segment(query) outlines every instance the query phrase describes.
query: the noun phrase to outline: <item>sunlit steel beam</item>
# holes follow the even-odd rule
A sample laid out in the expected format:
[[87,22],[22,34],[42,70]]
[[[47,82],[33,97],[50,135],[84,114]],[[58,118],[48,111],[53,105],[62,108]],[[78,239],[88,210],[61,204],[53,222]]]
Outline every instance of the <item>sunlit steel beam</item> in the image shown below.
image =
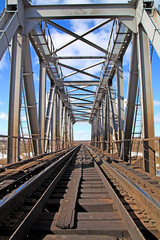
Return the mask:
[[[109,20],[106,20],[102,22],[99,24],[98,24],[90,29],[86,31],[86,32],[79,36],[83,37],[96,30],[106,24],[110,22],[111,21],[113,20],[111,19],[107,19]],[[77,38],[75,39],[74,39],[60,47],[61,48],[56,49],[55,52],[57,52],[68,46],[78,40]]]
[[56,23],[49,20],[46,20],[46,24],[47,23],[56,28],[72,36],[73,37],[74,37],[79,40],[87,44],[92,47],[93,47],[102,52],[106,54],[107,52],[106,50],[90,41],[86,39],[71,31],[63,27]]

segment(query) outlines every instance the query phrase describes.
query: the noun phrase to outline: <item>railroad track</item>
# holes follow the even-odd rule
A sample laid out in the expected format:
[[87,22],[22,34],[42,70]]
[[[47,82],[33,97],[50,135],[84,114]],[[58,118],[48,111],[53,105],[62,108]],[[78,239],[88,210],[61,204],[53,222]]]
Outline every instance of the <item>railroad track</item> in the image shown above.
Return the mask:
[[[27,187],[22,188],[22,192],[17,199],[21,199],[16,207],[6,218],[5,214],[1,219],[0,239],[32,239],[41,239],[45,240],[54,239],[64,239],[69,240],[76,239],[91,240],[118,239],[158,239],[160,234],[155,224],[141,207],[138,201],[132,197],[128,191],[124,190],[125,186],[122,180],[114,174],[106,162],[88,147],[83,145],[76,147],[62,157],[46,169],[40,175],[35,178],[34,183],[28,183]],[[0,205],[0,211],[3,206],[12,208],[12,197],[8,206],[6,204]]]
[[60,157],[67,153],[70,149],[65,149],[60,151],[49,154],[45,154],[23,161],[19,162],[0,168],[0,200],[2,200],[4,196],[5,196],[13,191],[30,179],[39,173],[48,166],[50,165]]
[[124,177],[125,177],[133,182],[146,192],[146,193],[157,201],[160,202],[160,178],[155,176],[150,176],[150,174],[135,166],[125,164],[123,161],[118,161],[113,158],[109,157],[108,155],[103,153],[99,150],[95,148],[91,147],[89,148],[99,155],[102,159],[106,161],[118,171],[122,173]]

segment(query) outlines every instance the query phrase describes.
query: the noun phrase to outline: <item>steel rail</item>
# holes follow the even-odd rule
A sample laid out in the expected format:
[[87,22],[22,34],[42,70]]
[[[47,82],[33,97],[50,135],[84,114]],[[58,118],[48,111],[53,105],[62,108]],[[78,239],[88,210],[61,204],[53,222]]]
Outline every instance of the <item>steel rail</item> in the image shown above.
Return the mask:
[[[96,153],[89,147],[88,146],[86,147],[101,160],[108,168],[120,181],[122,181],[125,186],[128,190],[128,191],[132,191],[132,194],[136,195],[136,197],[139,201],[140,206],[141,204],[145,210],[146,208],[151,217],[158,222],[157,226],[158,226],[160,219],[160,203],[156,200],[153,198],[146,192],[136,184],[119,171],[108,163]],[[144,207],[145,205],[145,209]]]
[[24,198],[31,195],[33,191],[35,191],[52,172],[56,171],[56,170],[60,165],[63,162],[71,156],[72,154],[79,146],[78,147],[76,146],[63,156],[46,168],[41,172],[37,175],[27,181],[10,194],[0,201],[0,209],[1,215],[0,217],[2,221],[6,216],[8,216],[10,212],[10,211],[18,207],[19,207],[19,205],[23,203],[25,199]]
[[6,170],[7,169],[9,169],[16,166],[18,167],[24,164],[34,161],[46,156],[51,155],[51,154],[60,152],[64,150],[66,150],[66,148],[63,148],[63,149],[55,151],[56,152],[46,153],[40,154],[37,156],[35,156],[31,158],[19,161],[19,162],[8,164],[6,166],[0,167],[0,173]]
[[[93,157],[90,152],[89,152],[94,162],[96,170],[98,171],[99,175],[101,178],[105,186],[113,199],[115,205],[117,209],[120,213],[124,221],[128,231],[131,236],[132,239],[135,240],[142,240],[146,239],[144,237],[129,214],[127,210],[125,208],[117,195],[106,178],[99,165]],[[91,148],[85,145],[86,147],[87,148],[94,154],[102,161],[105,162],[102,158],[97,155]]]
[[[33,176],[34,176],[40,173],[44,168],[53,163],[53,161],[55,161],[58,159],[56,158],[62,157],[63,154],[67,153],[67,151],[63,152],[61,152],[57,155],[49,154],[51,155],[50,158],[34,162],[34,165],[28,166],[26,166],[27,172],[23,171],[24,174],[22,176],[22,172],[21,168],[16,174],[13,170],[13,174],[9,174],[9,177],[7,174],[7,178],[3,178],[2,176],[2,180],[0,179],[1,182],[3,183],[9,179],[14,175],[15,179],[13,182],[9,182],[8,186],[7,184],[6,186],[7,181],[4,185],[4,187],[0,188],[0,198],[2,198],[10,192],[16,189],[20,186],[26,182],[26,179],[33,178]],[[21,176],[18,176],[19,175]]]
[[[66,164],[65,164],[53,180],[49,185],[40,198],[32,208],[20,225],[18,227],[16,230],[9,239],[10,240],[23,240],[26,235],[31,228],[38,217],[40,212],[43,208],[50,195],[56,186],[59,181],[66,170],[70,162],[71,162],[79,148],[79,146],[76,146],[75,148],[71,150],[70,154],[65,154],[70,157]],[[59,162],[62,160],[60,159],[57,161]]]
[[[56,168],[54,164],[54,171],[52,170],[48,176],[42,176],[43,180],[40,185],[32,190],[30,195],[26,198],[24,202],[19,205],[16,213],[11,216],[8,223],[4,223],[1,228],[1,235],[8,237],[8,239],[22,240],[28,235],[29,239],[35,236],[41,238],[44,234],[57,236],[62,234],[66,236],[70,233],[70,236],[76,236],[80,234],[84,235],[90,233],[90,237],[97,234],[104,235],[104,230],[107,235],[108,236],[112,235],[120,237],[120,235],[124,237],[127,236],[134,240],[150,239],[145,236],[158,236],[158,232],[155,227],[151,228],[146,224],[143,225],[143,221],[149,218],[138,214],[140,213],[142,208],[137,205],[138,201],[133,203],[130,199],[129,194],[124,193],[124,187],[123,183],[119,189],[119,184],[121,181],[111,172],[106,168],[102,158],[91,149],[80,145],[72,149],[71,154],[62,162]],[[74,164],[77,161],[82,164],[81,177],[82,181],[79,185],[79,188],[74,186],[77,176],[74,178],[71,173],[74,168],[70,163]],[[98,200],[92,193],[91,204],[89,198],[75,193],[77,189],[82,194],[86,193],[90,185],[92,191],[94,189],[92,184],[93,178],[95,187],[100,189],[94,193],[99,193]],[[98,207],[102,204],[112,204],[112,214],[118,213],[119,219],[116,214],[115,216],[108,214],[102,217]],[[74,227],[63,227],[63,220],[68,218],[67,225],[71,219]],[[104,200],[101,199],[102,182],[105,188],[103,192],[107,191],[108,193]],[[71,209],[75,209],[75,216],[79,216],[79,218],[71,218],[68,208]],[[82,210],[79,206],[87,210],[93,212],[83,216],[81,215]],[[93,209],[97,209],[99,213],[91,220],[90,216],[94,216]],[[60,217],[61,227],[57,226],[57,219],[56,215]],[[60,193],[66,192],[64,193],[68,196],[65,198],[61,197]],[[22,218],[18,213],[24,212]],[[115,226],[111,224],[114,220],[119,222],[114,222]],[[95,167],[96,177],[93,171],[94,167]],[[26,191],[22,194],[26,196]],[[70,194],[74,190],[74,195]],[[67,203],[62,200],[67,199]],[[136,204],[133,209],[132,204]],[[50,217],[48,219],[48,213],[50,213]],[[34,182],[33,188],[37,183]],[[76,151],[78,153],[75,158]],[[72,197],[76,197],[74,201]],[[45,213],[42,209],[46,209]],[[84,192],[81,190],[85,188]],[[117,225],[117,223],[124,226]],[[105,220],[104,224],[101,223]],[[122,231],[121,233],[116,231]],[[63,190],[61,189],[63,185]]]
[[[99,217],[97,218],[90,219],[92,223],[87,225],[87,227],[83,227],[81,220],[76,217],[81,211],[78,206],[82,204],[85,208],[90,200],[88,198],[84,204],[85,198],[79,196],[83,187],[84,181],[85,178],[85,184],[90,184],[90,181],[96,175],[92,176],[94,169],[92,158],[88,153],[89,158],[87,158],[86,154],[83,147],[82,147],[75,158],[73,164],[67,169],[66,174],[63,179],[60,180],[59,185],[57,184],[55,191],[52,191],[51,198],[47,203],[44,208],[47,214],[53,212],[48,205],[52,204],[52,208],[56,213],[53,218],[52,221],[46,222],[47,228],[41,224],[41,213],[36,222],[32,227],[31,230],[28,234],[28,239],[32,238],[32,234],[41,239],[41,235],[45,233],[49,233],[54,235],[61,234],[66,235],[70,233],[71,238],[75,238],[79,235],[88,235],[88,233],[92,236],[97,234],[98,232],[101,236],[105,232],[109,237],[110,235],[117,236],[130,236],[124,224],[122,219],[114,208],[114,201],[112,200],[110,195],[105,197],[104,203],[101,197],[101,193],[102,183],[98,183],[98,189],[100,186],[99,198],[96,202],[92,203],[91,208],[96,207]],[[105,218],[106,222],[101,230],[99,220],[102,221],[105,219],[100,217],[101,213],[101,203],[105,204],[110,205],[109,209],[111,209],[104,214],[109,215]],[[36,213],[34,207],[32,207],[34,214],[30,211],[27,215],[28,220],[23,219],[23,225],[20,230],[24,234],[23,229],[25,232],[27,227],[28,229],[28,224],[31,225],[32,219]],[[68,180],[65,190],[65,195],[61,198],[54,198],[52,194],[56,194],[57,190],[61,189],[65,181],[66,185],[67,178]],[[111,226],[111,222],[115,220],[116,219],[117,223],[121,225],[121,228],[117,225],[115,228]],[[23,239],[23,235],[22,236],[19,231],[19,236],[15,234],[15,238],[9,238],[12,239]],[[38,203],[35,205],[37,208],[37,215],[39,215],[39,209],[41,203],[38,199]],[[55,204],[60,204],[58,210],[55,210],[53,206]],[[90,174],[91,178],[89,181],[88,179],[88,173],[87,175],[89,169],[92,170]],[[95,181],[100,181],[102,182],[96,170],[95,171],[99,180],[95,179]],[[96,230],[94,226],[97,220],[97,225]],[[114,217],[110,218],[111,211]],[[106,192],[103,183],[103,191]],[[57,203],[51,203],[52,199]],[[20,226],[21,222],[14,227]],[[90,190],[94,190],[92,185]],[[75,193],[71,194],[72,190]],[[78,164],[76,167],[74,164]],[[44,193],[44,199],[46,194]],[[60,219],[58,220],[56,216]],[[87,239],[92,239],[92,237],[90,238]],[[92,198],[94,198],[92,194]],[[43,210],[42,216],[44,212]],[[82,181],[81,183],[80,178]],[[21,209],[18,210],[21,211]],[[91,214],[94,215],[94,213]]]
[[[144,178],[140,175],[139,177],[139,172],[135,170],[134,174],[127,166],[123,166],[115,162],[115,158],[110,157],[106,154],[103,153],[92,147],[93,150],[100,154],[102,158],[107,158],[107,161],[110,160],[112,165],[126,176],[132,181],[133,178],[133,182],[141,185],[143,187],[140,187],[144,190],[155,199],[159,201],[160,197],[160,186],[158,177],[153,178],[153,175],[149,180]],[[148,173],[146,172],[142,172],[142,174],[144,174],[149,177],[150,177]],[[150,184],[150,180],[157,181],[152,184],[151,182]],[[137,174],[138,172],[138,176]]]

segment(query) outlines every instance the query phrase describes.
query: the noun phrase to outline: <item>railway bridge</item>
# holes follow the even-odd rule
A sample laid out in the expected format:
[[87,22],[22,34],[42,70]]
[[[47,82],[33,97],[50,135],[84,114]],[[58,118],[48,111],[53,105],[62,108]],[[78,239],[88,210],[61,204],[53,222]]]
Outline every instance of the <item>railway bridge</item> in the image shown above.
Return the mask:
[[[160,139],[155,132],[155,124],[153,95],[158,84],[158,76],[153,76],[152,72],[155,53],[158,60],[160,56],[160,16],[153,0],[137,0],[109,2],[104,3],[70,4],[38,5],[26,0],[6,0],[5,7],[0,16],[0,60],[8,56],[10,68],[10,81],[8,106],[8,134],[0,135],[0,239],[45,239],[87,240],[134,239],[160,239]],[[87,121],[91,127],[91,139],[87,141],[76,141],[77,137],[74,132],[76,123],[81,124],[81,130]],[[6,77],[0,76],[5,83]],[[35,73],[38,69],[38,78]]]

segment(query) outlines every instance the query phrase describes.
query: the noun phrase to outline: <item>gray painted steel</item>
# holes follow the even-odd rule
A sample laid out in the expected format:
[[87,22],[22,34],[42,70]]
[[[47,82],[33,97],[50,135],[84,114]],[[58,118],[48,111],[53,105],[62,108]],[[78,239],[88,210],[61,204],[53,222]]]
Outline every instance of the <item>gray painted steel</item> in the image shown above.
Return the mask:
[[11,71],[10,81],[9,110],[8,132],[9,139],[8,140],[8,157],[7,162],[10,163],[17,162],[18,160],[19,152],[19,139],[17,139],[19,136],[20,115],[20,95],[22,76],[22,29],[23,28],[19,27],[13,38],[12,46],[12,50]]
[[[15,6],[12,1],[6,2],[6,11],[13,8],[12,12],[4,11],[1,17],[0,24],[0,60],[8,47],[12,39],[13,41],[11,71],[9,117],[9,123],[8,134],[11,138],[8,142],[8,162],[18,161],[18,143],[15,144],[11,137],[19,137],[20,88],[21,80],[21,70],[23,66],[23,76],[29,119],[34,150],[34,154],[50,151],[57,150],[61,148],[70,146],[73,139],[73,123],[78,122],[88,121],[92,126],[92,137],[91,141],[94,146],[105,149],[109,152],[113,151],[112,146],[112,140],[130,140],[132,131],[134,113],[138,79],[140,80],[142,101],[143,138],[154,138],[154,122],[152,89],[151,68],[149,50],[149,38],[160,57],[160,16],[156,10],[144,8],[142,0],[133,0],[128,3],[108,4],[81,4],[59,5],[50,5],[32,6],[29,2],[21,0],[15,0]],[[94,19],[92,18],[106,19],[79,35],[51,20],[55,19],[85,19],[83,18]],[[132,48],[126,111],[124,120],[123,66],[122,60],[127,48],[131,41],[132,37]],[[33,74],[30,49],[30,42],[31,42],[40,60],[39,111],[39,119],[37,116],[37,108],[33,78]],[[82,42],[97,51],[96,56],[88,54],[85,56],[61,56],[59,52],[77,41]],[[89,41],[88,34],[106,25],[108,23],[112,24],[111,32],[108,45],[106,49],[90,40]],[[150,141],[146,141],[144,145],[146,149],[144,153],[144,169],[155,174],[154,144]],[[50,31],[51,26],[75,38],[55,49]],[[77,67],[68,64],[69,59],[79,61],[94,60],[93,64],[83,67]],[[46,74],[48,75],[51,85],[47,111],[45,111],[46,105]],[[121,154],[126,160],[129,153],[128,143],[124,142],[121,146]],[[116,72],[117,78],[117,101],[114,96],[112,82]],[[92,74],[93,68],[102,65],[100,73]],[[63,69],[69,69],[71,72],[66,75],[63,74]],[[115,148],[120,153],[120,146],[116,144]],[[51,146],[49,142],[50,136],[53,141]],[[40,138],[45,139],[45,142],[38,139]],[[75,80],[71,77],[76,74]],[[80,73],[82,78],[78,81]],[[20,62],[23,56],[23,64]],[[17,11],[13,9],[17,7]]]

